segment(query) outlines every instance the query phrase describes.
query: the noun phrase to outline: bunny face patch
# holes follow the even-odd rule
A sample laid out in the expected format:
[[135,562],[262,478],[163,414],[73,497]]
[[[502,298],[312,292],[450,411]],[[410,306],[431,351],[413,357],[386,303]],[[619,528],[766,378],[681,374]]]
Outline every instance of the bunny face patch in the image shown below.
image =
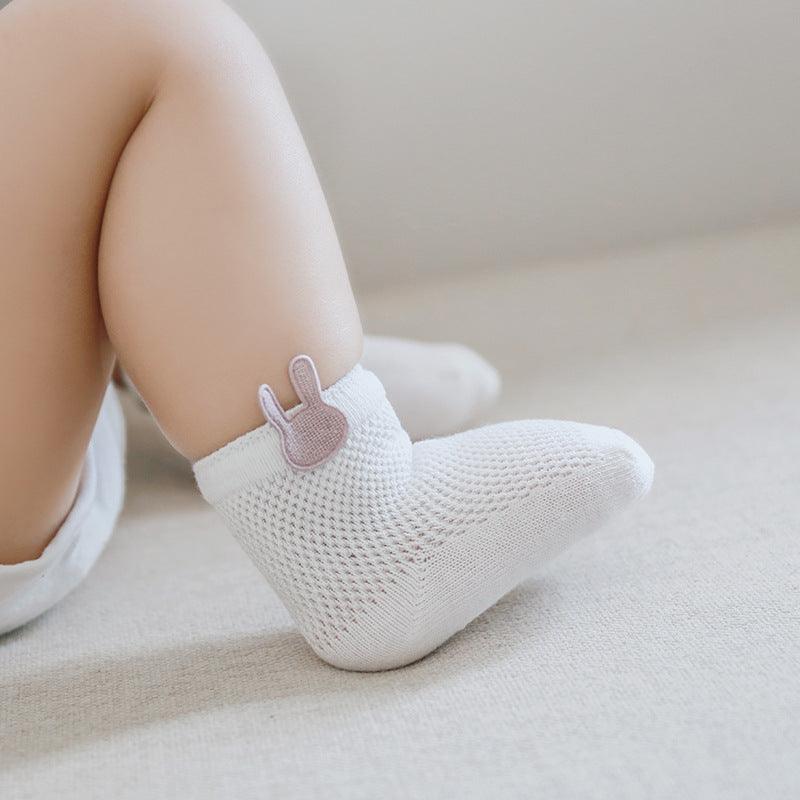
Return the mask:
[[348,435],[348,423],[344,414],[338,409],[324,402],[321,396],[321,384],[313,361],[308,355],[298,355],[289,363],[289,378],[301,402],[299,406],[287,413],[280,404],[270,387],[265,384],[259,388],[258,395],[261,408],[267,421],[276,429],[280,436],[283,455],[289,465],[298,470],[305,471],[320,466],[332,458],[345,443]]

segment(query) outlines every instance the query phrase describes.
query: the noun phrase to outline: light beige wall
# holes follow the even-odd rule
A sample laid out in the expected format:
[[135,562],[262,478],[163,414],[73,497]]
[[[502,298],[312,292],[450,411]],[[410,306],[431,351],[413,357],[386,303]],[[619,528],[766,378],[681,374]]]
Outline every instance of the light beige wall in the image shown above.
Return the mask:
[[446,270],[489,268],[798,215],[800,211],[800,16],[796,0],[605,0],[589,1],[457,0],[234,0],[234,5],[256,29],[274,59],[302,125],[331,202],[351,268],[360,282],[398,279]]
[[488,269],[800,215],[800,11],[796,0],[408,0],[230,0],[256,30],[275,61],[321,173],[354,276],[362,284],[462,269]]

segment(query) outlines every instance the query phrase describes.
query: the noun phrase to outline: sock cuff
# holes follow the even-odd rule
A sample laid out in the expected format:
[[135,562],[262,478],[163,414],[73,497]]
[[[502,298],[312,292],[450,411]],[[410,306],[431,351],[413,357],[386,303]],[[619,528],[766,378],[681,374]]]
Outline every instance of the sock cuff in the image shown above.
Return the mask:
[[[213,505],[230,495],[257,481],[281,473],[289,474],[293,472],[282,451],[280,435],[269,422],[235,439],[218,450],[194,463],[193,468],[196,481],[204,498]],[[357,364],[352,370],[330,387],[322,391],[321,396],[324,402],[341,410],[347,419],[350,433],[360,427],[386,402],[384,389],[378,377]],[[286,412],[289,417],[299,409],[299,404]]]

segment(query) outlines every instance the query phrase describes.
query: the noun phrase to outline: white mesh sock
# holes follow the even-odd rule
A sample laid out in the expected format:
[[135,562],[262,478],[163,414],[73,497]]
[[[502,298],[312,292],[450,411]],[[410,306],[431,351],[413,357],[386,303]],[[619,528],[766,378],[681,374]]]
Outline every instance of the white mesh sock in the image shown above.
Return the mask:
[[[575,539],[595,529],[649,489],[654,468],[647,454],[632,440],[617,430],[568,422],[530,421],[504,423],[411,445],[376,377],[359,365],[316,400],[307,385],[299,393],[304,404],[287,413],[281,421],[263,425],[193,465],[204,498],[218,509],[243,547],[285,603],[307,641],[320,657],[337,667],[358,670],[381,670],[413,662],[436,648]],[[338,450],[341,416],[333,412],[331,431],[325,431],[324,403],[340,410],[347,422],[345,440]],[[313,450],[326,451],[329,458],[315,467],[299,469],[287,462],[317,462]],[[277,413],[262,393],[262,403],[271,418]],[[314,441],[313,416],[318,415],[320,438]]]
[[430,343],[392,337],[366,336],[361,365],[378,376],[384,386],[387,396],[405,429],[413,441],[448,434],[464,429],[494,403],[500,391],[500,378],[495,368],[473,350],[463,345],[454,343]]

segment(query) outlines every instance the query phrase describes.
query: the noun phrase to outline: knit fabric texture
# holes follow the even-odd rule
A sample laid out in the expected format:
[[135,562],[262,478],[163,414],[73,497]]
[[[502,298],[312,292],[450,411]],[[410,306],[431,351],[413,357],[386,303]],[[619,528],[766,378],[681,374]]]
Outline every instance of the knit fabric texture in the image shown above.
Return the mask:
[[560,421],[526,421],[497,424],[444,438],[410,443],[374,374],[358,366],[321,396],[347,416],[349,431],[346,443],[329,461],[310,471],[297,472],[285,461],[278,434],[269,424],[256,429],[195,464],[195,475],[203,495],[223,515],[237,539],[280,596],[315,653],[333,665],[354,670],[380,670],[408,664],[433,650],[574,540],[595,529],[649,489],[652,479],[653,463],[632,439],[613,429]]

